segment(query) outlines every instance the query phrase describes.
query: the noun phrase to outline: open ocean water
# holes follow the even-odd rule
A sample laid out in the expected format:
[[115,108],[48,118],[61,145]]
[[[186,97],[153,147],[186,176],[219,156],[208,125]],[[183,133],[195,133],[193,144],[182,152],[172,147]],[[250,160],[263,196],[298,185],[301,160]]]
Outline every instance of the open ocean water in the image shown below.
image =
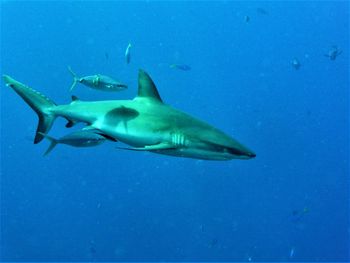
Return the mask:
[[[96,147],[81,149],[59,144],[48,156],[42,156],[49,144],[48,139],[34,146],[33,141],[37,124],[37,115],[1,79],[1,261],[279,261],[349,261],[349,1],[125,1],[2,1],[1,5],[1,74],[7,74],[43,93],[58,104],[70,103],[72,94],[83,100],[132,99],[137,94],[137,75],[140,68],[149,73],[165,102],[219,128],[253,150],[257,156],[252,160],[207,161],[116,149],[124,144],[108,142]],[[67,69],[68,64],[80,77],[99,73],[111,76],[127,84],[127,91],[108,93],[87,88],[80,83],[71,93],[72,76]],[[59,138],[71,131],[65,128],[66,120],[57,118],[49,135]],[[125,60],[125,48],[131,43],[129,65]],[[172,64],[189,66],[180,69]],[[74,131],[84,126],[78,124]]]

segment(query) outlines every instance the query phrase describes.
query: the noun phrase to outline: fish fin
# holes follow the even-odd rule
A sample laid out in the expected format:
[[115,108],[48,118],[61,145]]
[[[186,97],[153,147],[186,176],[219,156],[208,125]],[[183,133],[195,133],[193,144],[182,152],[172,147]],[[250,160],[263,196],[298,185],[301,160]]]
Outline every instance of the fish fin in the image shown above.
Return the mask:
[[44,154],[44,156],[47,156],[54,148],[58,143],[58,140],[46,134],[39,132],[41,135],[50,141],[50,144],[48,148]]
[[118,149],[132,150],[137,151],[153,151],[162,150],[173,149],[177,148],[173,145],[165,142],[153,145],[147,145],[143,147],[133,147],[129,148],[125,147],[115,147]]
[[97,134],[102,136],[108,140],[115,142],[119,141],[113,137],[103,133],[98,130],[96,131],[91,131]]
[[79,80],[79,78],[77,76],[72,70],[70,66],[68,66],[68,69],[71,74],[72,74],[73,78],[73,82],[70,88],[70,91],[72,91],[76,85]]
[[82,128],[82,131],[88,131],[99,130],[91,126],[84,126],[86,127]]
[[44,95],[33,89],[15,80],[7,75],[3,75],[4,80],[7,86],[11,87],[37,114],[39,118],[39,122],[37,127],[36,134],[34,141],[34,145],[38,143],[43,139],[42,133],[48,133],[56,117],[50,110],[57,105],[51,100]]
[[152,99],[155,101],[163,103],[162,102],[162,100],[154,83],[151,78],[146,72],[141,69],[139,70],[138,79],[138,93],[137,97],[144,97]]
[[125,89],[129,88],[128,87],[126,84],[120,83],[117,85],[117,87]]

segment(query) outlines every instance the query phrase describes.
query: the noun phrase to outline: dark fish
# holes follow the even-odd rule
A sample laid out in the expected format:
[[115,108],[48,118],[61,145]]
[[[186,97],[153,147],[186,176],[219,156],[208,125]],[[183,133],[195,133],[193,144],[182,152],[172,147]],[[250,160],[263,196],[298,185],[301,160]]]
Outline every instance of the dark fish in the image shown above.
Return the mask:
[[258,14],[264,15],[268,15],[269,14],[265,9],[261,8],[258,8],[256,9]]
[[123,90],[127,88],[127,85],[113,79],[111,77],[99,74],[88,76],[83,77],[79,78],[72,70],[69,66],[68,69],[72,75],[73,77],[73,82],[70,90],[71,92],[78,82],[83,84],[91,88],[104,91],[119,91]]
[[244,18],[246,23],[248,23],[250,20],[250,18],[247,14]]
[[96,250],[92,245],[90,248],[90,253],[92,254],[96,254]]
[[191,67],[185,64],[172,64],[171,63],[170,68],[178,69],[183,71],[187,71],[191,70]]
[[337,46],[333,46],[331,50],[328,53],[328,54],[323,55],[330,58],[330,60],[335,60],[337,57],[338,56],[342,53],[342,50],[338,49],[338,47]]
[[53,149],[57,144],[64,144],[69,145],[75,147],[92,147],[101,144],[111,137],[107,136],[103,136],[103,134],[98,133],[98,130],[82,130],[74,132],[73,132],[58,139],[56,139],[46,134],[40,133],[42,135],[50,141],[50,144],[44,155],[48,155]]
[[292,211],[291,217],[291,221],[295,223],[300,222],[309,211],[310,210],[306,207],[301,210],[296,209]]
[[219,240],[216,238],[214,238],[210,241],[209,246],[211,248],[212,248],[218,245]]

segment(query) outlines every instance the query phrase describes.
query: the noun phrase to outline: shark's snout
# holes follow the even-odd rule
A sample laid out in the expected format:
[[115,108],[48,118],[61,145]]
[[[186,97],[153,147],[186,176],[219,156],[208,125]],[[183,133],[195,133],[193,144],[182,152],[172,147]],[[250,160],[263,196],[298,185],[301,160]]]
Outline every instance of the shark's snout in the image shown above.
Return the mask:
[[255,158],[256,156],[256,154],[254,153],[250,153],[248,156],[251,158]]
[[241,145],[237,147],[232,147],[228,148],[228,152],[234,156],[234,158],[243,159],[248,159],[255,158],[256,156],[256,154],[250,150],[245,147]]
[[246,153],[246,156],[249,158],[255,158],[256,156],[256,154],[252,152],[248,152],[250,153]]

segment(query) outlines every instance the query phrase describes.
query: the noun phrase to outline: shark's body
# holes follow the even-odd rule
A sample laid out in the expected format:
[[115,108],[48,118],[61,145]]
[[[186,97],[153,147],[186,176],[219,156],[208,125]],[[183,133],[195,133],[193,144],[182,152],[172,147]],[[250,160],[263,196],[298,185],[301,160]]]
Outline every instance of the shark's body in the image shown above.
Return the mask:
[[94,129],[107,136],[132,146],[132,150],[144,150],[168,155],[213,160],[247,159],[255,157],[254,153],[226,134],[204,122],[163,103],[155,86],[149,75],[140,69],[139,76],[139,87],[138,96],[132,100],[91,101],[87,102],[76,100],[67,105],[56,105],[48,98],[36,91],[16,81],[8,76],[4,76],[7,85],[13,88],[39,115],[39,124],[34,143],[39,143],[43,138],[42,133],[46,134],[50,129],[55,118],[61,116],[72,122],[85,122],[88,129]]

